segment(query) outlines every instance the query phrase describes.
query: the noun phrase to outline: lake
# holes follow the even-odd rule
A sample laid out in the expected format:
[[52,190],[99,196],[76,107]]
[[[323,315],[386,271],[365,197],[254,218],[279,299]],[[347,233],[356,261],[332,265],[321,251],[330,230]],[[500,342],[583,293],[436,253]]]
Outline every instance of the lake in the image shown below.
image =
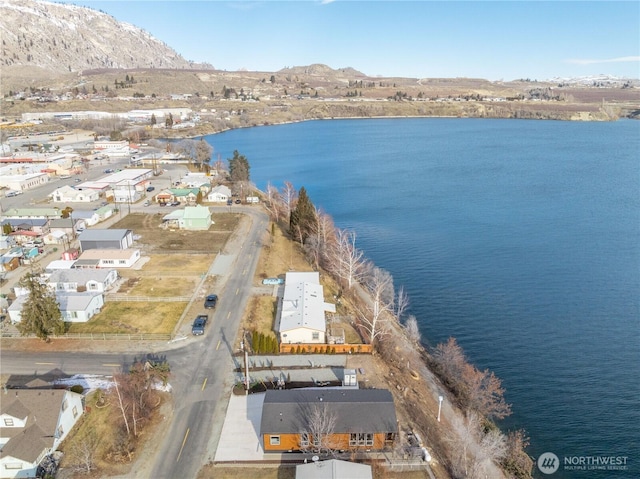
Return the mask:
[[[396,287],[403,285],[411,300],[410,313],[417,317],[425,344],[432,346],[454,335],[474,365],[492,370],[501,378],[514,414],[501,423],[502,428],[525,428],[531,437],[529,452],[534,458],[552,451],[563,463],[553,477],[640,477],[640,122],[628,120],[606,123],[509,120],[424,118],[329,120],[235,130],[206,137],[214,149],[214,157],[231,158],[234,149],[248,158],[253,182],[264,191],[268,182],[280,187],[285,180],[305,187],[313,203],[331,215],[338,227],[356,230],[358,247],[376,264],[392,273]],[[566,459],[603,456],[626,457],[626,470],[576,470],[563,466]]]

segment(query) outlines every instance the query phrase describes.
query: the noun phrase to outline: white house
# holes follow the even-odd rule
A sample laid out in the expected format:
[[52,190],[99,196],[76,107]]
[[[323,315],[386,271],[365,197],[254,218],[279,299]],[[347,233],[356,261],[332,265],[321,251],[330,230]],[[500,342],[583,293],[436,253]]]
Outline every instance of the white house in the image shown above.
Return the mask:
[[223,185],[218,185],[211,190],[206,198],[210,202],[221,202],[226,203],[231,197],[231,190],[227,186]]
[[100,312],[104,304],[104,297],[102,293],[85,292],[83,293],[70,293],[64,292],[56,295],[61,311],[63,321],[68,322],[87,322],[95,315]]
[[[111,205],[107,205],[93,210],[75,210],[71,212],[71,218],[76,221],[82,220],[84,223],[84,227],[88,226],[92,226],[113,216],[114,211],[114,207]],[[76,225],[76,230],[82,226],[80,224]]]
[[61,389],[42,390],[34,389],[9,389],[2,393],[2,401],[0,401],[0,478],[15,478],[36,477],[37,467],[45,457],[56,451],[58,447],[67,436],[84,412],[83,399],[81,394]]
[[91,249],[83,252],[80,256],[74,263],[73,268],[131,268],[141,257],[140,249],[125,249],[121,250],[115,249]]
[[[104,304],[104,298],[102,293],[84,292],[80,293],[56,292],[56,300],[58,302],[63,321],[68,322],[86,322],[92,317],[99,312]],[[7,309],[12,324],[19,323],[22,319],[22,309],[25,302],[28,298],[28,294],[20,294],[16,299]]]
[[335,305],[324,302],[322,285],[320,284],[318,272],[286,272],[284,293],[280,310],[280,315],[277,328],[281,343],[301,343],[305,344],[316,343],[321,344],[325,342],[326,325],[325,316],[326,311],[335,312]]
[[113,269],[58,269],[51,272],[47,280],[50,287],[57,292],[79,292],[86,291],[94,293],[104,293],[114,285],[118,278],[117,270]]
[[94,202],[100,200],[99,192],[94,190],[88,189],[78,190],[67,185],[65,185],[55,190],[49,195],[54,203]]

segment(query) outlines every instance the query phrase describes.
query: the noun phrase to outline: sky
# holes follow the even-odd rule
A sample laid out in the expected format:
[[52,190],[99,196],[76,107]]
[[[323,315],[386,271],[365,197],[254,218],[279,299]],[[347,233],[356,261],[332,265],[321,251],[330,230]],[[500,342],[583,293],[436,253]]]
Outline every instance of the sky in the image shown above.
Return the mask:
[[112,1],[74,0],[65,2],[97,9],[145,30],[175,50],[187,60],[209,63],[219,70],[243,70],[274,72],[286,67],[303,66],[320,63],[335,69],[351,67],[369,76],[424,78],[472,77],[493,80],[576,78],[604,74],[627,78],[640,78],[640,1],[507,1],[299,0],[295,1],[147,0]]

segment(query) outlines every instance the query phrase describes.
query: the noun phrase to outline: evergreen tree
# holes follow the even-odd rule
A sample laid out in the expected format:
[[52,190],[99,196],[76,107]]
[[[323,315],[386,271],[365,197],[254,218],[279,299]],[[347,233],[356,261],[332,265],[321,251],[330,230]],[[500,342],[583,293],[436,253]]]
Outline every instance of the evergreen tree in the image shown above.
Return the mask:
[[303,244],[309,236],[315,229],[317,225],[317,221],[315,212],[315,208],[308,196],[304,187],[301,187],[298,194],[298,199],[295,207],[290,216],[290,234],[298,241]]
[[53,292],[40,278],[40,275],[36,272],[29,272],[19,282],[20,286],[28,289],[29,293],[21,312],[21,321],[16,325],[22,335],[34,334],[41,339],[47,340],[50,335],[63,333],[65,328],[59,305]]
[[250,172],[250,166],[247,159],[244,155],[240,155],[238,151],[234,149],[233,158],[228,160],[229,164],[229,168],[231,180],[235,182],[242,181],[249,181],[250,177],[249,170]]

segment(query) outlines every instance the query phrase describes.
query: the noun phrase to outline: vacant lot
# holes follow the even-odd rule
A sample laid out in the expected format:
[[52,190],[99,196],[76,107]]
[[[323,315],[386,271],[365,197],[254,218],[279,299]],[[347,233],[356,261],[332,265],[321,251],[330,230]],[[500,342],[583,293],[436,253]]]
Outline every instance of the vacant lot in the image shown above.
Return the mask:
[[217,253],[224,247],[230,235],[237,226],[241,215],[232,213],[221,213],[213,215],[214,224],[206,231],[165,230],[161,228],[163,213],[152,214],[140,213],[131,213],[113,225],[113,228],[131,229],[135,234],[140,236],[138,242],[147,253],[187,252]]
[[71,323],[68,333],[119,333],[126,334],[141,333],[168,334],[172,332],[175,325],[179,319],[187,304],[186,302],[154,302],[152,306],[147,302],[107,302],[101,312],[86,323]]

